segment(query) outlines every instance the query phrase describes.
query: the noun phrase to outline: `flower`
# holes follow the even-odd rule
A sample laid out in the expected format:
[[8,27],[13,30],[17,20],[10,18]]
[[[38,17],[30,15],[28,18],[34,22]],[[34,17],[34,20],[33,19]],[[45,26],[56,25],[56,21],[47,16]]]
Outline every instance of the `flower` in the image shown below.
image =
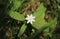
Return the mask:
[[28,14],[26,18],[25,19],[27,20],[27,24],[29,23],[33,24],[31,23],[35,22],[34,18],[35,20],[35,15],[34,17],[31,13],[29,16]]

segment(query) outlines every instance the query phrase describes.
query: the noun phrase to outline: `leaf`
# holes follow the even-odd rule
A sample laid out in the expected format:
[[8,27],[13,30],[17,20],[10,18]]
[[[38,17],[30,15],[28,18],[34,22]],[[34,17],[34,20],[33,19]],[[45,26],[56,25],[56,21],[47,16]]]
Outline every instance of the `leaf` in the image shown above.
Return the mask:
[[19,8],[23,2],[22,0],[13,0],[13,5],[12,10],[15,10]]
[[27,39],[33,39],[37,36],[41,34],[41,32],[47,28],[52,26],[53,25],[57,22],[57,18],[56,18],[49,23],[43,26],[36,32]]
[[19,32],[18,36],[21,36],[25,31],[27,27],[25,24],[23,24]]
[[43,5],[42,3],[38,8],[37,11],[33,14],[35,17],[35,22],[31,25],[34,25],[32,26],[38,29],[42,26],[46,24],[48,22],[45,22],[44,18],[45,10],[46,10],[44,6]]
[[52,37],[52,31],[48,29],[50,28],[50,27],[46,29],[45,28],[44,33],[47,35],[49,35],[49,37]]
[[59,9],[60,9],[60,6],[58,5],[57,5]]
[[12,18],[16,20],[22,21],[26,20],[25,19],[23,15],[18,13],[18,12],[13,11],[9,11],[9,14],[8,15]]

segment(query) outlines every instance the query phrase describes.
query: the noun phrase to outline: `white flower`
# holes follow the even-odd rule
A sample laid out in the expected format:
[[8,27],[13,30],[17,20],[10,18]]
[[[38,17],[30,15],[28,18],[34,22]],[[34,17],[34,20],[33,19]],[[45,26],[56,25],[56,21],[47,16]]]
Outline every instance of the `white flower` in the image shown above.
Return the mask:
[[27,23],[31,23],[32,25],[32,22],[35,22],[34,18],[35,20],[35,15],[34,17],[31,13],[31,15],[27,15],[27,17],[25,18],[27,21]]

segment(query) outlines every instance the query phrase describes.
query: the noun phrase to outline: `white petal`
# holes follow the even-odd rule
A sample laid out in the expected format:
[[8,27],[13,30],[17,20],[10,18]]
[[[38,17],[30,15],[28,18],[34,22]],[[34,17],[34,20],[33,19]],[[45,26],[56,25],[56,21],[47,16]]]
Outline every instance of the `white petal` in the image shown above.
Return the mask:
[[27,25],[30,21],[29,19],[27,22]]
[[32,17],[34,20],[35,17],[36,16]]
[[32,15],[33,14],[29,15],[32,16]]
[[29,16],[30,15],[27,15],[27,19]]
[[34,22],[35,22],[35,20],[31,20]]
[[33,17],[31,13],[30,17]]
[[29,22],[32,24],[32,21]]
[[29,20],[29,18],[24,18],[27,20]]

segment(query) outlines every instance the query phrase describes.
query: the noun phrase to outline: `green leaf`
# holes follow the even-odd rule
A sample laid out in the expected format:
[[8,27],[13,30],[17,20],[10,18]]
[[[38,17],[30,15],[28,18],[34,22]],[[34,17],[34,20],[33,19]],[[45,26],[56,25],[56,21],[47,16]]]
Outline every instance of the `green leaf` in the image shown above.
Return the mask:
[[57,18],[56,18],[49,23],[43,26],[36,32],[27,39],[33,39],[39,35],[40,35],[42,31],[43,31],[49,27],[50,27],[56,23],[57,22]]
[[25,31],[27,27],[25,24],[23,24],[19,32],[18,36],[21,36]]
[[41,4],[33,15],[35,16],[35,22],[31,25],[34,25],[32,26],[38,29],[47,23],[44,19],[45,11],[46,10],[44,6],[42,5],[44,4]]
[[12,10],[15,10],[19,8],[23,2],[22,0],[13,0],[13,5]]
[[48,29],[50,28],[52,27],[50,27],[46,29],[45,28],[44,33],[47,35],[49,35],[49,37],[52,37],[52,31]]
[[60,6],[58,5],[57,5],[59,9],[60,9]]
[[12,18],[16,20],[22,21],[26,20],[25,19],[23,15],[18,13],[18,12],[13,11],[9,11],[8,15]]

